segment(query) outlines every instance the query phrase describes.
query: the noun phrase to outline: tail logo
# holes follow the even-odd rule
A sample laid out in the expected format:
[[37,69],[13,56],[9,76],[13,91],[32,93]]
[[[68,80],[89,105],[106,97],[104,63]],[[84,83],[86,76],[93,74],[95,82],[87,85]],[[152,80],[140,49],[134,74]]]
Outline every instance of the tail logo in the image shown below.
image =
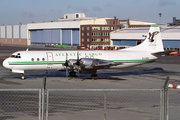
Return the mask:
[[160,31],[156,31],[152,33],[149,32],[149,38],[148,36],[149,42],[152,42],[150,43],[154,42],[154,36],[158,34],[159,32]]

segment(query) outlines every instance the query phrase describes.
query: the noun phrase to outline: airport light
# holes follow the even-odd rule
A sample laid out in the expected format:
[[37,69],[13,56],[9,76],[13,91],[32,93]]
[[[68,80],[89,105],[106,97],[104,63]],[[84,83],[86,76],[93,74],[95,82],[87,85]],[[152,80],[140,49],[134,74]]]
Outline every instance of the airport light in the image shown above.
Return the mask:
[[161,23],[161,19],[162,13],[159,13],[160,21],[160,25]]

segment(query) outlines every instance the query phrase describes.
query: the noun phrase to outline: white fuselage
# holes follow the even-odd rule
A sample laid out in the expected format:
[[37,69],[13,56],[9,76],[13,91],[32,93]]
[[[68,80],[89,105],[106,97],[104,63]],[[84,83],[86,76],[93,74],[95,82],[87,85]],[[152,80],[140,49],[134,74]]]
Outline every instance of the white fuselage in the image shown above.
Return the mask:
[[123,63],[121,65],[113,66],[111,67],[117,68],[121,68],[134,66],[138,65],[152,61],[153,61],[158,58],[154,56],[149,52],[145,51],[132,51],[126,50],[112,51],[89,50],[79,51],[74,51],[68,50],[70,51],[19,51],[12,54],[13,57],[10,57],[4,60],[3,65],[5,67],[12,70],[12,72],[23,73],[24,73],[24,70],[65,70],[66,67],[63,64],[65,63],[66,59],[77,59],[77,54],[79,54],[79,58],[92,58],[108,60],[114,62],[119,62]]

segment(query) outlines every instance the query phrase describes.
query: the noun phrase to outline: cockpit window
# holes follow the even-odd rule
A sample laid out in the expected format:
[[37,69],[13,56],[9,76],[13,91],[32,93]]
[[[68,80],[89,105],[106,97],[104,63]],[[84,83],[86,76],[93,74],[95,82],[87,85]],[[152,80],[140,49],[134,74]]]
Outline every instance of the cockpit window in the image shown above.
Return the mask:
[[11,55],[12,59],[13,58],[17,57],[15,55]]
[[12,55],[9,57],[14,58],[21,58],[20,53],[18,54],[20,55]]

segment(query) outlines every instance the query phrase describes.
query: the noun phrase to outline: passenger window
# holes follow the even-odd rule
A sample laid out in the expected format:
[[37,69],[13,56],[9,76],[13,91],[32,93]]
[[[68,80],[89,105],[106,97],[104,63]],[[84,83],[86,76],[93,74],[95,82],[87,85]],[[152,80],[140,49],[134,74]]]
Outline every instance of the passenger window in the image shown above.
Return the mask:
[[33,61],[34,61],[34,58],[30,59]]
[[42,58],[43,61],[45,61],[45,58]]
[[39,61],[39,58],[37,58],[37,61]]

